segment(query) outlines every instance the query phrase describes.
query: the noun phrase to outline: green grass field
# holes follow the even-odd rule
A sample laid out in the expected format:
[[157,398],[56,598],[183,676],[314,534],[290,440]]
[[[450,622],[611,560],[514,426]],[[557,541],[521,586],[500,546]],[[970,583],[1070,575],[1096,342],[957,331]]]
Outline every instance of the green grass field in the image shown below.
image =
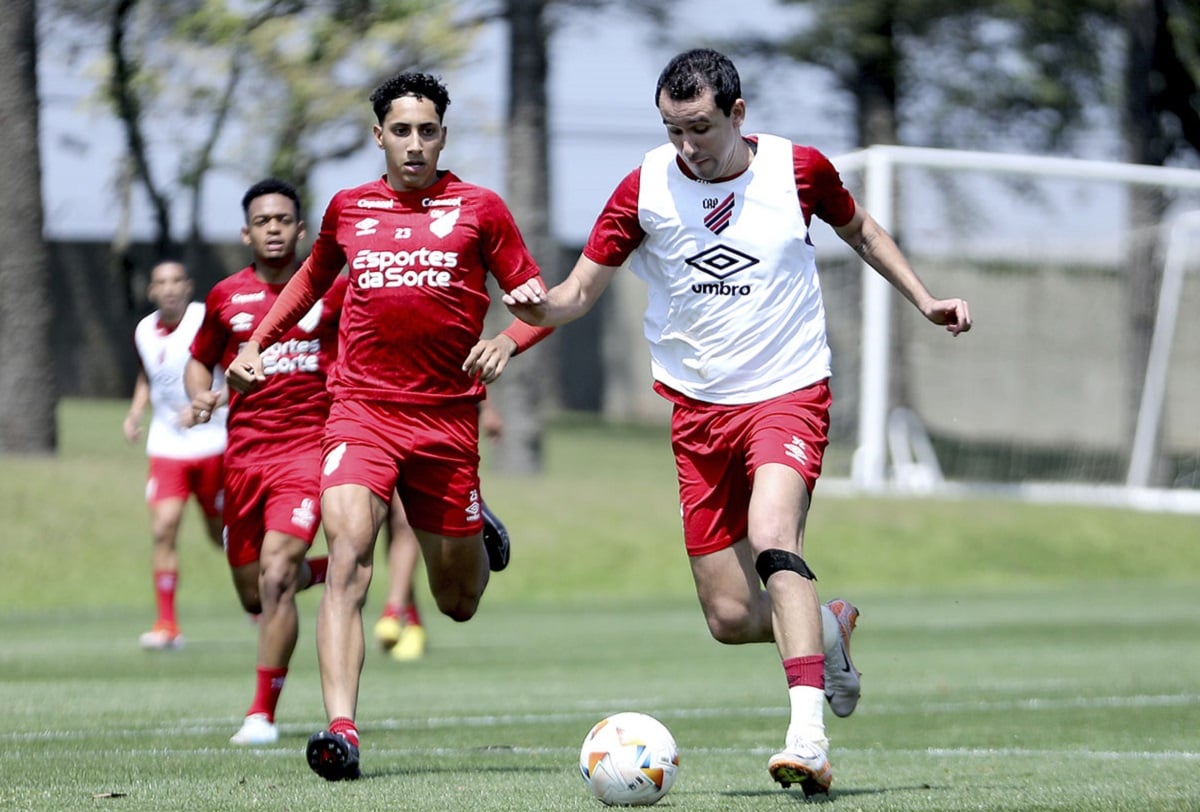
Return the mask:
[[[684,810],[792,810],[802,796],[775,788],[764,770],[767,757],[781,744],[787,716],[783,677],[772,647],[723,647],[709,640],[697,609],[681,547],[670,455],[663,432],[564,419],[547,437],[547,473],[532,480],[504,480],[485,471],[485,492],[514,534],[513,565],[494,579],[477,618],[461,626],[436,616],[423,593],[431,645],[425,660],[401,666],[369,650],[360,705],[365,781],[330,785],[309,772],[302,754],[307,735],[324,724],[313,643],[316,591],[301,595],[302,637],[279,711],[281,743],[249,751],[226,744],[251,697],[256,633],[238,609],[222,559],[203,542],[193,515],[185,528],[179,614],[189,643],[182,652],[151,655],[137,649],[136,638],[152,619],[142,453],[119,438],[123,404],[66,402],[61,410],[62,451],[56,459],[0,459],[0,508],[5,520],[0,623],[0,810],[566,810],[603,808],[586,793],[576,767],[579,745],[592,722],[615,710],[639,710],[657,715],[673,730],[682,753],[679,780],[658,808]],[[807,538],[823,597],[851,597],[864,612],[853,642],[856,664],[864,673],[864,700],[850,719],[827,717],[836,779],[829,809],[862,810],[1200,810],[1200,519],[1189,517],[989,502],[941,502],[821,498],[819,489]],[[382,590],[376,585],[366,615],[373,622]]]

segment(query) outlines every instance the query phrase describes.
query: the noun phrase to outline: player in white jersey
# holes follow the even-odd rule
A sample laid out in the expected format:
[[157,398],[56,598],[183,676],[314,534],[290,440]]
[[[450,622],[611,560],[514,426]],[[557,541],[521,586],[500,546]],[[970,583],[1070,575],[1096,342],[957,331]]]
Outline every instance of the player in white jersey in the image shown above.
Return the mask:
[[150,510],[152,538],[152,567],[158,614],[152,629],[140,636],[141,647],[152,650],[175,649],[183,644],[176,615],[175,597],[179,574],[178,533],[187,500],[194,494],[203,512],[208,536],[219,550],[222,546],[222,460],[226,439],[224,407],[205,425],[193,426],[191,404],[184,387],[183,377],[191,342],[204,317],[204,305],[192,301],[193,284],[184,265],[168,260],[152,268],[148,297],[159,308],[139,322],[133,335],[141,368],[123,428],[126,439],[132,443],[141,436],[143,415],[148,405],[153,411],[145,444],[150,464],[145,496]]
[[775,642],[789,688],[791,716],[783,750],[769,759],[768,771],[780,785],[800,784],[806,795],[828,792],[832,779],[823,715],[826,694],[836,715],[849,715],[858,699],[858,676],[849,658],[848,639],[859,612],[846,601],[835,600],[822,607],[802,552],[805,522],[827,439],[830,365],[820,288],[808,226],[812,215],[824,220],[928,319],[956,335],[972,326],[966,301],[932,297],[885,230],[857,206],[830,163],[819,151],[770,136],[742,136],[746,108],[733,62],[714,50],[698,49],[675,56],[660,75],[655,97],[670,143],[648,153],[642,165],[621,182],[598,219],[582,255],[566,281],[547,291],[534,279],[503,296],[512,313],[529,324],[560,325],[587,313],[624,263],[649,286],[644,332],[650,344],[655,389],[674,404],[672,425],[686,545],[699,599],[712,637],[723,643]]

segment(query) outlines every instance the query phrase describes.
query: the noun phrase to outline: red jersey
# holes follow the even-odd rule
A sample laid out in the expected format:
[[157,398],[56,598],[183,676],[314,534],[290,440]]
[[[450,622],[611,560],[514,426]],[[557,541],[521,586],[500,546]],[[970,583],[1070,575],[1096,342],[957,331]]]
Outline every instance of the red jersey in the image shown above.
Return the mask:
[[[638,207],[641,167],[637,167],[623,179],[614,191],[593,228],[583,252],[587,258],[603,266],[614,267],[622,265],[642,242],[645,232],[639,220]],[[798,197],[805,222],[809,225],[814,215],[834,227],[842,226],[851,220],[856,210],[855,202],[843,186],[837,171],[825,155],[813,147],[793,145],[793,167]],[[756,141],[755,136],[747,136],[747,140]]]
[[[306,315],[278,341],[261,352],[267,381],[247,395],[231,391],[228,421],[227,467],[240,467],[278,458],[280,454],[295,454],[298,442],[319,447],[330,401],[326,386],[327,375],[337,356],[338,327],[346,288],[345,278],[333,280],[325,297],[311,305]],[[251,265],[214,285],[207,298],[205,318],[191,346],[191,355],[209,368],[228,367],[285,287],[261,282]]]
[[344,265],[349,269],[349,284],[339,338],[342,352],[328,383],[333,397],[410,404],[434,404],[482,400],[483,384],[460,369],[482,332],[490,301],[486,285],[487,274],[492,274],[506,292],[540,274],[506,205],[497,194],[445,172],[431,187],[416,191],[395,191],[384,178],[336,193],[329,205],[310,255],[281,298],[281,310],[257,329],[252,338],[264,346],[274,340],[278,328],[303,312],[330,285]]

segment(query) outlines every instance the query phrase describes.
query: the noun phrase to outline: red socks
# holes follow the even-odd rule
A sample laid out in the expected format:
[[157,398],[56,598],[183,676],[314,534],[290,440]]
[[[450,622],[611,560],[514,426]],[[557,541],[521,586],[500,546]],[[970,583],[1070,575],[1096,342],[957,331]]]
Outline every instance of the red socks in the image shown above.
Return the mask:
[[153,578],[156,595],[158,618],[158,623],[173,626],[177,625],[175,610],[175,596],[178,580],[178,575],[177,571],[157,570],[153,572]]
[[330,732],[345,737],[350,743],[356,747],[360,746],[359,734],[354,721],[347,717],[337,717],[330,722],[329,727]]
[[390,617],[402,622],[402,625],[414,625],[418,626],[422,625],[419,611],[415,603],[410,602],[402,608],[390,603],[386,604],[381,614],[381,617]]
[[265,713],[270,721],[274,722],[275,712],[280,695],[288,672],[288,668],[275,668],[258,666],[256,670],[256,691],[253,702],[246,715]]
[[782,661],[789,688],[803,686],[824,689],[824,668],[825,654],[818,654],[786,659]]

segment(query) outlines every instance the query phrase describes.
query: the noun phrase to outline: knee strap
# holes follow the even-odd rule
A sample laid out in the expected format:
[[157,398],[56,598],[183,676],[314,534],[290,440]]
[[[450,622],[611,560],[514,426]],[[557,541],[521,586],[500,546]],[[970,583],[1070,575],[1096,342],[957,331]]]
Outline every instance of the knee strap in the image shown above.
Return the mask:
[[757,573],[765,586],[770,576],[779,571],[792,571],[810,580],[817,580],[815,575],[800,556],[788,551],[776,548],[772,548],[763,551],[757,556],[755,564]]

